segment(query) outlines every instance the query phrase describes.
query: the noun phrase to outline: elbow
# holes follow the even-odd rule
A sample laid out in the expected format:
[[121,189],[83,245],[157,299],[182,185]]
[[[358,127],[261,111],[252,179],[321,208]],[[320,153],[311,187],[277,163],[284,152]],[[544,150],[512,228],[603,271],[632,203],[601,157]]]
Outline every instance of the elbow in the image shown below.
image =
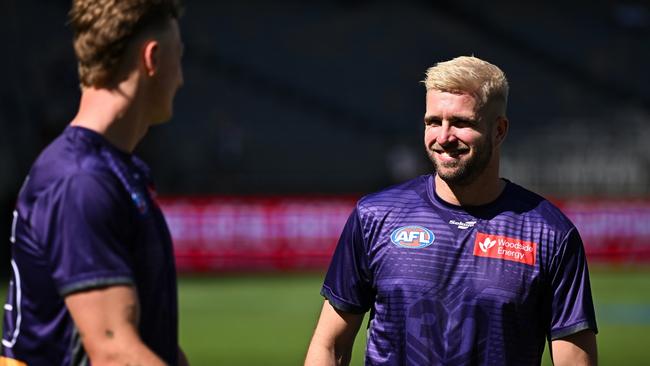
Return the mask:
[[352,352],[352,344],[337,344],[334,348],[333,352],[334,352],[336,363],[338,365],[349,365],[351,360]]
[[130,341],[122,339],[109,339],[105,340],[84,341],[84,349],[90,361],[93,366],[106,366],[123,365],[128,363],[132,355],[137,352],[137,345],[142,343],[138,340],[134,340]]
[[113,347],[109,347],[105,348],[101,347],[96,348],[94,347],[86,347],[86,353],[90,361],[93,366],[105,366],[124,365],[123,361],[125,360],[125,355],[123,351],[118,348]]

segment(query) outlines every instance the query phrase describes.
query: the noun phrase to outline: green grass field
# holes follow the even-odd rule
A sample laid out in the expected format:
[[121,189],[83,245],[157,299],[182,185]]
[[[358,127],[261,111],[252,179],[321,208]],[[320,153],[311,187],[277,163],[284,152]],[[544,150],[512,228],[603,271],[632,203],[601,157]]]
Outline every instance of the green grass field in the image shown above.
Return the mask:
[[[278,275],[259,275],[204,277],[182,277],[179,282],[181,329],[181,344],[192,364],[196,366],[229,365],[301,365],[322,304],[322,299],[319,295],[322,274]],[[625,269],[606,267],[596,267],[591,270],[592,284],[600,333],[598,339],[600,365],[646,365],[650,363],[644,352],[650,344],[647,337],[650,332],[650,268]],[[352,365],[362,365],[365,335],[362,330],[357,338]],[[545,356],[544,365],[551,365],[550,360]]]

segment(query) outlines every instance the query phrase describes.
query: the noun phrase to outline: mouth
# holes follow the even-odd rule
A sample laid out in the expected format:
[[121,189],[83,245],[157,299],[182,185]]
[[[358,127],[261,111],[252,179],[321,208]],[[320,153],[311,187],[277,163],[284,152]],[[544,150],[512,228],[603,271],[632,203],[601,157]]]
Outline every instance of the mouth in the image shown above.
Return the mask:
[[456,160],[460,158],[460,157],[469,153],[469,149],[462,149],[448,150],[434,149],[433,152],[444,160]]

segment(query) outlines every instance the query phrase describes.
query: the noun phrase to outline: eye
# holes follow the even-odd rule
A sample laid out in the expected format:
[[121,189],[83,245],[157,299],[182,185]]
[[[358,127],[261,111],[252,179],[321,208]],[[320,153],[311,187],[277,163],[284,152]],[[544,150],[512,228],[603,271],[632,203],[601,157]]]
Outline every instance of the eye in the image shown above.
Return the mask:
[[435,117],[426,117],[424,120],[425,127],[426,126],[437,126],[441,125],[441,121],[439,118]]
[[457,127],[462,128],[468,127],[472,127],[477,125],[477,121],[472,119],[466,118],[457,118],[453,120],[453,124]]

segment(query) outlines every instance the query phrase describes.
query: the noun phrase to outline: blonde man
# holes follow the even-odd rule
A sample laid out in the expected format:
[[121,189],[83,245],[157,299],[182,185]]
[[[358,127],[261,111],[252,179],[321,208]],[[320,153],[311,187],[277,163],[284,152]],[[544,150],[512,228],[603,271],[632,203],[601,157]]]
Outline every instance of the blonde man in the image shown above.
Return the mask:
[[82,92],[77,115],[59,137],[44,150],[33,165],[17,199],[11,238],[13,275],[10,282],[4,320],[1,365],[51,366],[56,365],[186,365],[187,361],[178,346],[176,276],[171,240],[168,229],[150,191],[152,184],[148,167],[131,152],[151,127],[171,118],[173,97],[183,81],[181,67],[182,44],[177,21],[181,7],[175,0],[74,0],[70,14]]
[[430,68],[424,82],[427,90],[424,123],[424,144],[435,169],[435,174],[423,176],[362,198],[347,221],[320,292],[326,299],[306,357],[305,365],[344,365],[349,364],[353,342],[366,312],[370,311],[366,365],[539,365],[547,338],[555,365],[596,365],[596,325],[584,249],[576,228],[557,208],[543,198],[499,176],[500,149],[508,131],[509,122],[506,116],[508,82],[499,67],[474,57],[459,57]]

